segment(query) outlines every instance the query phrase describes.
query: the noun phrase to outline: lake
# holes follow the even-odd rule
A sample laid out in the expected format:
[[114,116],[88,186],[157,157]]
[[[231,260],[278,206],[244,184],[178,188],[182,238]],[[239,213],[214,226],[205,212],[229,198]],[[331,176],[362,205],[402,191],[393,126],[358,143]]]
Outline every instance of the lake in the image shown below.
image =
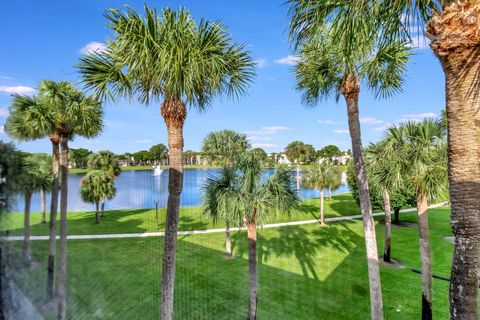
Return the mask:
[[[165,208],[168,196],[168,170],[164,170],[160,176],[154,176],[153,170],[140,170],[136,171],[123,171],[115,181],[117,189],[117,193],[115,198],[106,202],[105,209],[142,209],[155,207],[154,201],[158,199],[159,207]],[[184,169],[184,184],[183,191],[181,195],[181,206],[197,206],[202,204],[202,186],[206,178],[218,174],[219,169],[210,168],[208,169]],[[93,204],[83,202],[80,195],[80,181],[84,174],[69,174],[68,201],[68,211],[87,211],[94,210]],[[319,197],[319,192],[313,189],[305,188],[300,189],[300,195],[302,199]],[[40,193],[35,193],[32,198],[32,212],[37,212],[41,210],[40,205]],[[345,183],[331,193],[334,195],[350,191],[347,184]],[[23,211],[23,200],[19,197],[13,207],[13,211]],[[49,210],[50,195],[47,195],[47,213]],[[272,170],[265,170],[265,176],[271,174]],[[296,175],[293,169],[291,174]],[[325,191],[325,196],[329,193]]]

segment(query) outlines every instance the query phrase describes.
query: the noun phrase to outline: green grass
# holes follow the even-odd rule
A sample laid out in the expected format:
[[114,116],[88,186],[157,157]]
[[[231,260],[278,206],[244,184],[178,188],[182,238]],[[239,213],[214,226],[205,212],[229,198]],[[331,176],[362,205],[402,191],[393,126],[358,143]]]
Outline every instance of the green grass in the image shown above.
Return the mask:
[[[323,228],[316,225],[295,226],[260,230],[258,240],[259,283],[258,319],[368,319],[370,314],[367,272],[362,223],[358,220],[333,223]],[[161,269],[162,238],[135,238],[137,239],[69,240],[69,315],[76,319],[157,319]],[[247,310],[248,274],[246,232],[234,232],[233,237],[235,259],[227,260],[223,258],[224,234],[214,234],[179,237],[177,252],[177,269],[175,293],[175,319],[245,319]],[[393,227],[392,231],[392,256],[406,265],[403,269],[381,266],[385,319],[419,319],[421,310],[421,277],[409,268],[420,268],[417,227]],[[40,307],[45,289],[47,241],[33,241],[31,250],[38,265],[28,272],[17,267],[21,242],[10,243],[17,285]],[[443,238],[450,234],[448,208],[431,209],[429,216],[433,273],[448,277],[453,245]],[[448,282],[433,279],[433,310],[435,319],[448,319]],[[384,229],[382,223],[377,223],[377,239],[381,252]],[[416,221],[416,213],[401,214],[401,220]],[[53,313],[45,312],[47,319],[53,318]],[[97,227],[90,223],[91,230]]]
[[[135,210],[107,210],[99,225],[95,224],[94,212],[90,211],[86,212],[72,212],[68,214],[69,220],[69,225],[68,230],[69,234],[98,234],[150,232],[157,231],[155,223],[155,209],[139,209]],[[219,228],[224,226],[223,222],[213,224],[203,213],[203,207],[184,207],[180,209],[180,219],[179,230],[201,230],[213,228]],[[350,193],[338,195],[333,197],[331,201],[324,201],[325,207],[325,217],[359,214],[359,209]],[[291,216],[276,216],[264,223],[306,220],[314,219],[318,218],[319,212],[319,199],[308,199],[303,202],[302,210],[296,212]],[[23,232],[23,214],[19,213],[8,213],[0,216],[0,231],[9,230],[11,235],[21,235]],[[48,223],[44,224],[40,222],[41,215],[38,213],[32,213],[31,218],[31,231],[32,235],[48,235]],[[166,210],[164,209],[159,209],[159,230],[163,230]]]

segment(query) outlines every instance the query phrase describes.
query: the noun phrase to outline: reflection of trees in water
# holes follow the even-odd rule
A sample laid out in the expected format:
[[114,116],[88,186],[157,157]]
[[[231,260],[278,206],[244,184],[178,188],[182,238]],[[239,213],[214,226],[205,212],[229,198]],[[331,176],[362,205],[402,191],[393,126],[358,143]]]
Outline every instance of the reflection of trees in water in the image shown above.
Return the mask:
[[[302,227],[298,226],[291,226],[279,228],[275,230],[277,235],[273,237],[266,237],[260,234],[257,235],[257,257],[259,264],[267,263],[270,258],[275,257],[283,257],[294,256],[299,263],[302,273],[306,277],[310,277],[319,280],[316,270],[317,263],[321,265],[322,261],[319,260],[320,253],[325,247],[329,247],[343,253],[350,252],[356,245],[360,236],[350,229],[346,223],[335,223],[334,227],[320,227],[311,231],[306,230]],[[233,235],[233,253],[240,256],[246,256],[248,252],[247,238],[244,233],[239,232]]]

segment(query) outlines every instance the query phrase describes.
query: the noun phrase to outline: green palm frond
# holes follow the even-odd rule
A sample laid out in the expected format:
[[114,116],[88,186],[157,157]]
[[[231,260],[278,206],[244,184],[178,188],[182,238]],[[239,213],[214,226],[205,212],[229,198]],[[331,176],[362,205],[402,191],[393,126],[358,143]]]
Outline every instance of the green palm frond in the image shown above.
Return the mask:
[[129,7],[124,11],[113,9],[108,10],[105,15],[109,22],[109,27],[113,32],[113,38],[108,43],[105,51],[84,55],[78,65],[85,87],[94,91],[101,99],[134,96],[147,105],[152,99],[163,98],[167,100],[182,101],[203,110],[209,106],[214,96],[224,94],[234,98],[244,95],[254,75],[254,61],[243,45],[232,42],[225,27],[218,21],[212,22],[203,19],[197,23],[186,9],[173,10],[168,7],[158,14],[156,10],[145,7],[145,17],[140,16],[136,11]]
[[87,202],[94,203],[98,203],[105,199],[113,199],[116,194],[116,188],[114,182],[114,178],[109,172],[101,170],[92,170],[87,173],[82,179],[80,183],[81,187],[81,195],[83,200]]

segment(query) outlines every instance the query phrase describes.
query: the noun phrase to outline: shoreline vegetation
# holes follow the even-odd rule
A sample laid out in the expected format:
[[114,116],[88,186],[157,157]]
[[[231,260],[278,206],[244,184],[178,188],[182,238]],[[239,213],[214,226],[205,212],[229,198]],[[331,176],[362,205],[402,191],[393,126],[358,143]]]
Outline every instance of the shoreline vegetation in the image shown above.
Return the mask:
[[[134,171],[149,170],[153,170],[156,166],[124,166],[120,167],[122,171]],[[220,169],[223,167],[220,165],[216,165],[210,164],[212,165],[184,165],[184,169]],[[86,168],[69,168],[69,174],[80,174],[85,173],[89,170]],[[305,164],[300,166],[301,169],[307,169],[316,165],[314,164]],[[347,167],[346,165],[336,165],[341,171],[345,171]],[[271,166],[263,166],[262,169],[273,169],[277,167]],[[296,169],[296,165],[295,165],[286,166],[292,170]],[[165,170],[169,169],[169,166],[165,165],[160,167]]]

